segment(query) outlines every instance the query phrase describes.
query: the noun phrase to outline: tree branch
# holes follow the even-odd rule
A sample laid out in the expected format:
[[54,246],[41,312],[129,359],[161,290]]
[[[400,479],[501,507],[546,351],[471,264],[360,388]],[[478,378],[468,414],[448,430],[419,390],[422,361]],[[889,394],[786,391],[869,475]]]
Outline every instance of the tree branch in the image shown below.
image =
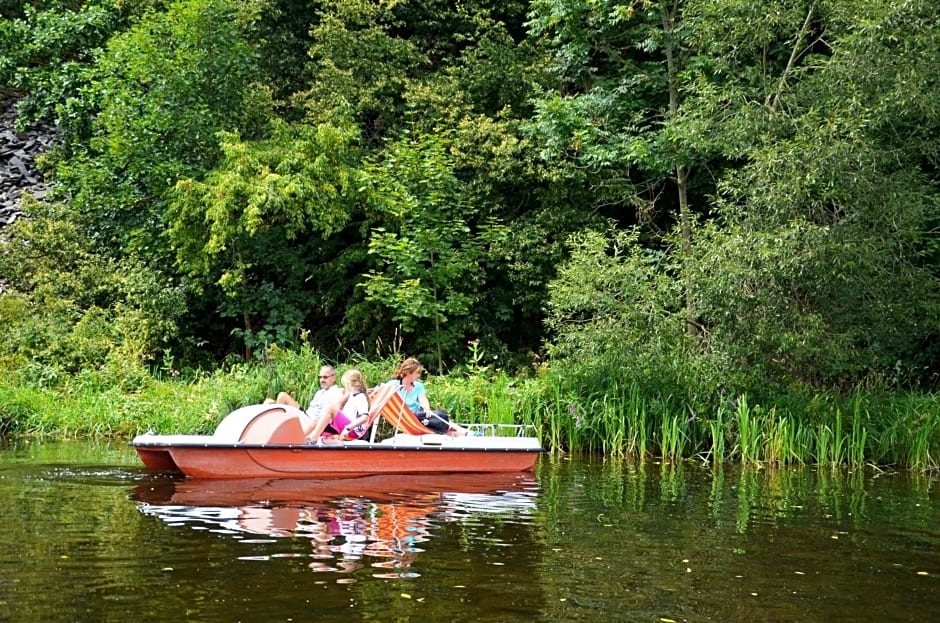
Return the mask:
[[792,72],[797,60],[807,48],[802,46],[802,42],[809,29],[814,11],[814,5],[810,5],[805,20],[796,38],[787,64],[778,81],[777,87],[771,99],[770,93],[765,101],[765,106],[769,106],[771,110],[776,110],[779,104],[780,98],[788,76]]

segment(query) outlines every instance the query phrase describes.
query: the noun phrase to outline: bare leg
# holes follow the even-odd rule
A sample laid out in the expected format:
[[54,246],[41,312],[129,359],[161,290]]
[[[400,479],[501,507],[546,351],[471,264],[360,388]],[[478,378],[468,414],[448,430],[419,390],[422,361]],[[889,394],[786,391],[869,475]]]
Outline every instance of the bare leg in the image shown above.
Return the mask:
[[281,404],[292,406],[299,409],[303,407],[287,392],[280,392],[277,396],[276,403]]
[[[471,431],[452,422],[444,420],[441,418],[437,418],[442,420],[442,421],[446,421],[449,427],[445,434],[449,436],[456,437],[470,435]],[[432,416],[436,417],[433,411]]]
[[317,420],[312,420],[303,427],[304,436],[316,442],[325,429],[332,421],[338,410],[338,404],[331,404],[326,407]]

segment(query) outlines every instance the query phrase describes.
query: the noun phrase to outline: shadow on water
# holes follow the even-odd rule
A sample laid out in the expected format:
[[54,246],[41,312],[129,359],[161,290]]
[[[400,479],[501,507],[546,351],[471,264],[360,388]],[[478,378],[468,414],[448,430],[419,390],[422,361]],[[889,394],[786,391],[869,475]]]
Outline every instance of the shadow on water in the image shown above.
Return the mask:
[[544,457],[534,474],[359,478],[347,480],[196,480],[145,470],[125,444],[7,442],[0,449],[0,621],[126,621],[130,612],[137,621],[472,621],[926,621],[940,611],[940,508],[936,475],[870,469],[853,471],[806,467],[783,469],[623,462],[584,457]]

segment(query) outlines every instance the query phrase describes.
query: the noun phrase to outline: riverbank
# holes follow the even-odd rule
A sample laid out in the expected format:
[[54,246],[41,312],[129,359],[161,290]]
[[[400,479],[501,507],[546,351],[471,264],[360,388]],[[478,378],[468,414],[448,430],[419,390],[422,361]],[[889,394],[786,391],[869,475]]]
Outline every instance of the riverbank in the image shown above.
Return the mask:
[[[847,394],[817,392],[803,396],[791,394],[763,403],[742,395],[723,399],[707,412],[697,412],[679,397],[645,396],[635,386],[625,385],[620,394],[597,396],[565,390],[561,378],[550,370],[527,377],[513,377],[486,367],[462,369],[425,379],[433,404],[450,412],[456,421],[532,424],[546,447],[555,452],[587,452],[619,457],[673,461],[694,460],[708,463],[862,465],[894,466],[919,470],[940,470],[940,396],[930,393],[857,389]],[[172,370],[156,376],[138,368],[88,372],[63,380],[6,377],[0,381],[0,434],[57,438],[127,438],[148,430],[163,433],[209,433],[230,410],[288,391],[305,399],[315,391],[320,360],[315,354],[280,352],[265,363],[239,365],[212,373],[184,375]],[[395,368],[396,359],[356,363],[372,386],[386,380]],[[353,365],[338,365],[341,371]]]

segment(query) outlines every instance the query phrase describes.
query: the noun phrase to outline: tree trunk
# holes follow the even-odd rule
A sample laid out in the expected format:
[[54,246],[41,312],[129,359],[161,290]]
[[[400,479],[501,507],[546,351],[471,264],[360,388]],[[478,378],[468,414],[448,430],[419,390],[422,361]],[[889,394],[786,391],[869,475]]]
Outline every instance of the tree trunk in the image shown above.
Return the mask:
[[[675,181],[678,193],[680,230],[682,239],[682,274],[687,330],[690,336],[698,333],[691,288],[691,275],[687,267],[690,263],[692,246],[691,215],[688,203],[687,186],[689,170],[678,161],[675,166]],[[669,120],[674,119],[678,115],[679,95],[676,77],[677,73],[675,55],[675,20],[678,9],[677,1],[671,3],[665,2],[660,6],[665,39],[664,51],[666,56],[669,102]]]
[[[246,334],[247,335],[252,335],[252,325],[250,316],[247,311],[243,311],[243,322]],[[250,345],[246,344],[245,347],[244,357],[246,362],[251,361],[253,357],[253,351]]]

